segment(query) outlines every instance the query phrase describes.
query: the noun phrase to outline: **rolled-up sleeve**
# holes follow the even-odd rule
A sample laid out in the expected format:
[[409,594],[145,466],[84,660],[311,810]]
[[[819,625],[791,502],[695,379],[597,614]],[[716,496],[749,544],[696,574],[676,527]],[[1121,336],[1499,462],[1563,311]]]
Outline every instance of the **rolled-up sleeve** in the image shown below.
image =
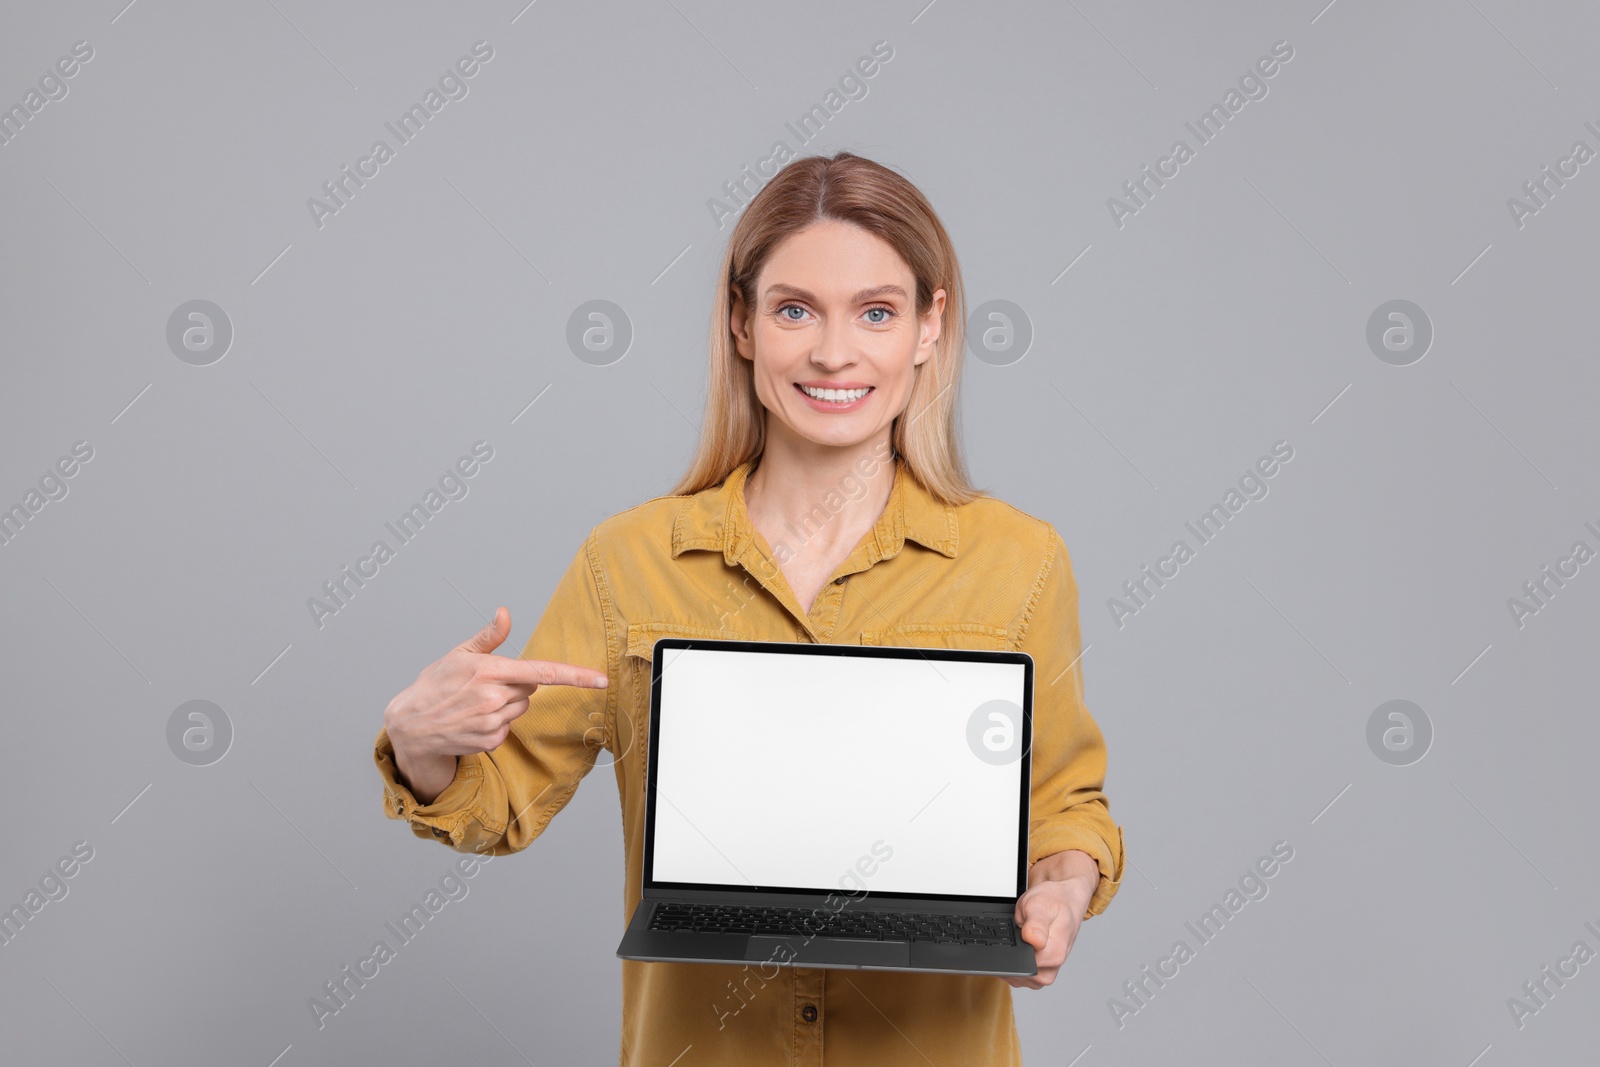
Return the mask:
[[1072,848],[1091,855],[1099,867],[1100,880],[1087,908],[1085,918],[1102,913],[1119,887],[1124,867],[1122,829],[1112,820],[1104,787],[1108,758],[1102,733],[1085,705],[1082,675],[1078,593],[1066,545],[1053,526],[1048,526],[1048,541],[1044,560],[1034,584],[1018,650],[1029,653],[1035,664],[1029,866],[1045,857]]
[[503,855],[524,849],[567,804],[602,750],[612,745],[620,652],[599,560],[597,533],[593,529],[562,575],[520,658],[546,660],[592,668],[606,673],[612,684],[602,689],[558,685],[542,686],[531,695],[528,710],[514,721],[504,742],[492,751],[459,756],[454,780],[430,803],[422,805],[400,779],[386,728],[378,730],[373,755],[383,784],[385,816],[407,822],[418,837],[438,840],[459,851]]

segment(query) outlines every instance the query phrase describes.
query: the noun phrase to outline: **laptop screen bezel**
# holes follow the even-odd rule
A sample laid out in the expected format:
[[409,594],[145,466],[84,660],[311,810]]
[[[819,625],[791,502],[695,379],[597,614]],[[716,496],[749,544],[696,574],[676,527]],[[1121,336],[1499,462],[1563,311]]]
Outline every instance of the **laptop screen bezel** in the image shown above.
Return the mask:
[[1021,651],[797,642],[776,642],[701,638],[659,637],[653,646],[647,764],[642,890],[646,892],[725,892],[770,897],[849,895],[848,891],[809,887],[755,887],[745,884],[661,881],[654,878],[655,834],[663,668],[666,651],[697,648],[720,651],[904,659],[925,658],[930,660],[1014,664],[1024,667],[1022,731],[1019,782],[1019,808],[1015,893],[1008,897],[960,894],[871,892],[870,896],[887,902],[906,900],[991,904],[1012,902],[1027,889],[1032,763],[1031,759],[1034,665],[1031,655]]

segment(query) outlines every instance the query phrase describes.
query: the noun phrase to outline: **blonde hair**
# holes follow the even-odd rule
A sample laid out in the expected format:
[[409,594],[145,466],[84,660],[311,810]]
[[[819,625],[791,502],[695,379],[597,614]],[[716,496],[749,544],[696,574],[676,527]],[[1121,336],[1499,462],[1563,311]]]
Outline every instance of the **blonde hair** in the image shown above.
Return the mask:
[[941,331],[931,356],[916,368],[908,408],[892,423],[891,444],[914,478],[942,503],[962,504],[984,494],[968,481],[957,430],[957,402],[965,340],[965,310],[962,280],[954,246],[929,202],[910,181],[879,163],[842,150],[831,157],[807,155],[788,164],[762,188],[740,216],[727,242],[714,301],[710,337],[708,393],[700,442],[688,470],[671,493],[691,494],[720,485],[737,465],[758,458],[764,449],[766,412],[755,391],[752,363],[738,355],[731,332],[732,290],[737,286],[747,308],[757,307],[755,284],[762,268],[780,241],[818,221],[832,218],[870,231],[894,248],[916,278],[915,306],[919,316],[928,312],[935,290],[945,289]]

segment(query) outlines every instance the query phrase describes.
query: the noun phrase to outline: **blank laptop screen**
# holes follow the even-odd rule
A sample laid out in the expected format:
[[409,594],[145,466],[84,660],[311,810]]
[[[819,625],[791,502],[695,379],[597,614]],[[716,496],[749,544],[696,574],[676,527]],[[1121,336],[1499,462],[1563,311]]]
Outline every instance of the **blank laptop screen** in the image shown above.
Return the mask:
[[1025,664],[670,647],[663,652],[652,875],[654,881],[763,888],[1015,898],[1022,812],[1022,750]]

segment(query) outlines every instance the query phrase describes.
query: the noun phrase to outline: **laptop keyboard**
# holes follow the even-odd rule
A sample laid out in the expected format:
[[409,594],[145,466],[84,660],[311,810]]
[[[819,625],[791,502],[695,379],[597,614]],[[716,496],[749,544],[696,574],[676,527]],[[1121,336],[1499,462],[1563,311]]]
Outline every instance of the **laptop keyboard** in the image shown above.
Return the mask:
[[959,915],[876,911],[773,907],[750,905],[720,905],[661,902],[655,906],[648,929],[654,931],[811,937],[816,936],[869,940],[908,941],[987,945],[1016,945],[1016,926],[1011,916]]

